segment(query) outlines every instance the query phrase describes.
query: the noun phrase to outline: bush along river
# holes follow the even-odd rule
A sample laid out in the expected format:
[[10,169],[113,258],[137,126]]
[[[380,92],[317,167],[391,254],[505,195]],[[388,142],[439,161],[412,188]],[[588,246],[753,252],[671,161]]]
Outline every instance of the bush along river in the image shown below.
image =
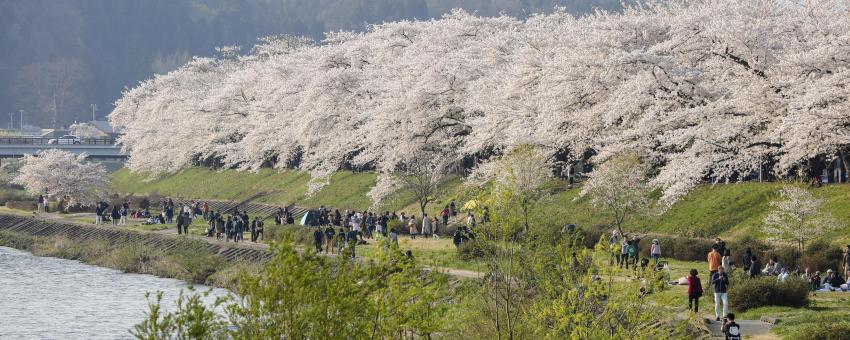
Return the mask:
[[[150,292],[150,298],[155,299],[157,290],[163,293],[162,305],[165,310],[171,310],[181,291],[188,288],[189,284],[183,281],[158,277],[150,275],[125,273],[117,270],[88,265],[74,260],[35,256],[30,253],[6,247],[0,247],[0,285],[4,291],[0,303],[0,339],[131,339],[130,329],[145,318],[148,307],[146,293]],[[227,295],[227,290],[215,288],[206,302],[210,303],[218,296]],[[204,291],[211,288],[195,285],[196,291]]]

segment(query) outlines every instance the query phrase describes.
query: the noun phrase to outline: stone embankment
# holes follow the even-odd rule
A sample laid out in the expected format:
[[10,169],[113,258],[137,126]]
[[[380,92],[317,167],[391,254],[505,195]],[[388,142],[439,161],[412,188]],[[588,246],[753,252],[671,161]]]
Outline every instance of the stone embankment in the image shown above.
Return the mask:
[[[115,245],[129,244],[138,245],[143,245],[166,252],[172,250],[181,240],[181,236],[155,233],[133,231],[116,228],[74,224],[63,222],[57,222],[11,215],[0,215],[0,231],[14,232],[39,237],[46,237],[59,236],[74,240],[86,241],[91,240],[103,240]],[[219,256],[228,262],[264,262],[271,259],[272,255],[268,250],[233,244],[226,244],[206,243],[206,250],[210,255]]]

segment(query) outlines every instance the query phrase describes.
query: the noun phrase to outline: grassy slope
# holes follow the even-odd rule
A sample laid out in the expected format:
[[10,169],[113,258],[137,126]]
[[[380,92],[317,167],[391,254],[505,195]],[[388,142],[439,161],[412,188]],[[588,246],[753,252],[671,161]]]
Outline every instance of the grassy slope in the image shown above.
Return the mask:
[[[259,193],[265,193],[255,201],[277,204],[293,203],[310,207],[322,205],[359,209],[367,209],[372,203],[366,194],[375,181],[375,174],[340,172],[332,177],[329,185],[311,197],[306,196],[307,174],[299,172],[281,172],[265,169],[255,173],[230,171],[212,171],[200,168],[190,168],[175,175],[144,183],[145,176],[131,173],[124,169],[113,174],[113,184],[116,191],[127,193],[174,195],[197,198],[242,200]],[[778,183],[737,183],[699,187],[664,213],[627,222],[627,229],[690,236],[712,237],[719,235],[730,237],[751,233],[759,234],[762,218],[770,209],[769,204],[782,184]],[[535,213],[548,219],[585,226],[604,224],[607,219],[595,212],[588,199],[579,197],[579,189],[575,188],[554,195]],[[827,199],[826,209],[850,227],[850,185],[840,184],[814,189],[815,195]],[[451,177],[442,185],[443,192],[432,205],[432,213],[462,192],[461,178]],[[417,210],[411,195],[400,193],[391,197],[384,208],[390,210],[406,209],[413,212]],[[830,236],[845,240],[850,229],[835,231]]]

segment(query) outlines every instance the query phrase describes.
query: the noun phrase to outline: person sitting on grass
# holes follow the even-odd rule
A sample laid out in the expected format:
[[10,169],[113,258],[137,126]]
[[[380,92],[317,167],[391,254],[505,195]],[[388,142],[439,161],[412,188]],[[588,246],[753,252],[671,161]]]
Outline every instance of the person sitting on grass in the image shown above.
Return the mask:
[[821,275],[820,271],[816,271],[815,273],[809,280],[811,287],[812,290],[815,291],[819,289],[821,285]]
[[727,321],[724,324],[721,329],[723,332],[726,340],[741,340],[741,330],[740,326],[735,321],[735,313],[729,313],[726,317]]

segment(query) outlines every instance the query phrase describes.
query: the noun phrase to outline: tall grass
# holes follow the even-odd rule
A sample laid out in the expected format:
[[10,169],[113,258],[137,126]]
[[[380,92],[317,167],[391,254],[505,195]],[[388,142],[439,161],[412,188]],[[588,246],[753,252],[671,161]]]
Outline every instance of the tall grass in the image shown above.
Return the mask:
[[90,264],[112,268],[132,273],[140,273],[179,279],[200,284],[214,284],[220,282],[227,282],[227,277],[220,275],[214,281],[208,279],[221,270],[227,270],[230,265],[222,258],[208,250],[205,242],[196,240],[182,240],[173,248],[166,251],[138,243],[130,243],[112,244],[103,240],[75,240],[62,236],[38,237],[11,231],[0,231],[0,245],[29,251],[38,256],[45,256],[76,260]]

